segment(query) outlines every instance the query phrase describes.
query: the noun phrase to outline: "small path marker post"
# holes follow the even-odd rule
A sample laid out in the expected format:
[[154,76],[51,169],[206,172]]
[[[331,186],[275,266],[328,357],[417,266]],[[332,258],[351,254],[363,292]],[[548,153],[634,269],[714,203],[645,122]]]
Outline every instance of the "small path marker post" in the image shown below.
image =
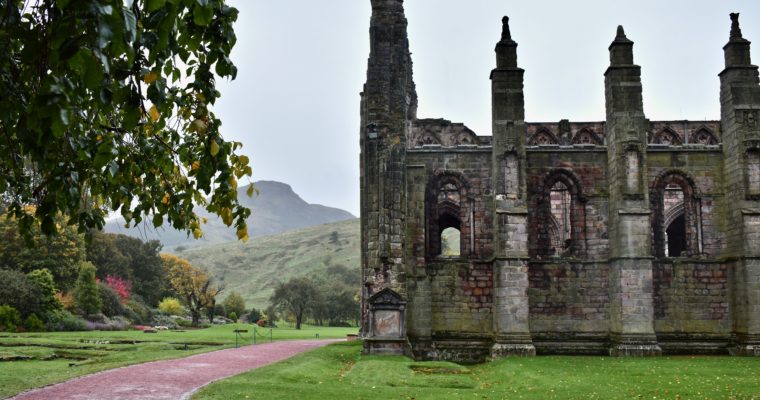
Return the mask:
[[241,339],[241,335],[242,333],[246,333],[249,331],[245,329],[235,329],[234,332],[236,334],[235,339],[235,348],[239,348],[239,339]]

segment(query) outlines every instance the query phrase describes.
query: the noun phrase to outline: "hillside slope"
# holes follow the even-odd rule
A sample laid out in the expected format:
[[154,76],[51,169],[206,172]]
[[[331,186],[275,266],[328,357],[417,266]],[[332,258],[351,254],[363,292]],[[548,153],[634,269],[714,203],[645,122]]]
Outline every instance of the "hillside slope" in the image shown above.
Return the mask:
[[[254,187],[259,191],[259,195],[249,198],[245,193],[248,186],[238,188],[240,203],[252,209],[252,216],[248,219],[249,233],[251,237],[265,236],[296,229],[345,220],[354,219],[353,215],[346,211],[321,205],[307,203],[286,184],[273,181],[260,181],[254,183]],[[196,211],[200,216],[208,219],[208,223],[203,226],[204,237],[196,240],[186,234],[169,228],[154,228],[148,223],[129,229],[124,228],[124,220],[120,217],[110,221],[106,224],[104,231],[110,233],[120,233],[146,240],[159,239],[163,244],[165,250],[172,251],[179,247],[192,247],[236,241],[235,229],[224,225],[220,218],[210,215],[201,208],[196,207]]]
[[226,288],[222,298],[233,291],[239,292],[246,301],[247,307],[265,308],[277,282],[285,282],[293,276],[301,276],[324,270],[329,266],[341,264],[349,268],[360,269],[360,246],[359,219],[354,218],[350,220],[306,228],[273,235],[253,238],[246,244],[238,241],[183,250],[174,253],[190,261],[193,265],[205,269],[219,282],[223,283]]

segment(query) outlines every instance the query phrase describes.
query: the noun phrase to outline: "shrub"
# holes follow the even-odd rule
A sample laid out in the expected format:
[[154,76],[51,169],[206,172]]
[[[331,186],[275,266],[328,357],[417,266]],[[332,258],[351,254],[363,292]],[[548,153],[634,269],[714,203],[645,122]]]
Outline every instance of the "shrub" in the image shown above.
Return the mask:
[[182,315],[185,310],[178,299],[170,297],[162,299],[159,303],[158,307],[160,311],[168,315]]
[[37,296],[38,312],[42,315],[48,312],[62,309],[62,305],[55,295],[59,292],[56,287],[53,274],[47,269],[43,268],[44,269],[34,270],[27,274],[27,278],[38,288]]
[[262,312],[254,308],[252,308],[248,314],[248,320],[252,323],[256,323],[261,319],[262,319]]
[[132,287],[131,283],[125,280],[118,276],[112,275],[107,275],[105,280],[105,284],[112,289],[119,297],[122,303],[126,302],[130,298]]
[[138,299],[137,296],[133,296],[125,305],[125,316],[126,316],[135,323],[142,324],[149,324],[153,317],[153,313],[151,309]]
[[214,315],[217,316],[223,317],[227,315],[227,312],[225,307],[224,304],[215,304],[214,309]]
[[131,323],[123,317],[118,316],[111,319],[106,317],[99,321],[85,321],[87,331],[88,330],[111,331],[116,331],[127,330],[131,325]]
[[102,305],[101,307],[102,313],[109,317],[113,317],[124,314],[124,308],[122,304],[120,295],[110,286],[101,282],[98,285],[99,294],[101,299]]
[[238,321],[238,317],[236,313],[234,311],[229,313],[228,317],[231,321],[236,322]]
[[263,319],[259,319],[256,323],[258,326],[263,328],[268,326],[268,322],[267,320],[262,318]]
[[161,315],[155,315],[150,325],[157,326],[164,326],[170,329],[177,329],[179,326],[175,320],[171,316]]
[[234,291],[226,297],[223,303],[228,316],[231,319],[230,315],[234,312],[236,316],[240,316],[244,315],[245,311],[245,304],[244,300],[240,294]]
[[41,309],[40,305],[41,291],[40,287],[33,282],[23,273],[16,271],[0,269],[0,303],[12,307],[23,317],[33,313],[39,313]]
[[0,305],[0,330],[10,332],[15,332],[17,328],[21,323],[21,317],[19,312],[13,307],[9,305]]
[[49,312],[46,318],[47,322],[45,326],[47,331],[84,331],[88,329],[85,321],[67,311]]
[[102,304],[100,294],[96,280],[96,268],[91,262],[82,262],[80,265],[79,275],[76,282],[74,297],[78,308],[87,315],[98,314],[101,310]]
[[25,327],[27,331],[34,332],[40,332],[45,330],[44,322],[34,314],[30,314],[26,319],[24,323],[24,327]]
[[71,312],[76,312],[76,300],[71,292],[67,293],[59,292],[56,295],[56,299],[61,303],[64,310]]

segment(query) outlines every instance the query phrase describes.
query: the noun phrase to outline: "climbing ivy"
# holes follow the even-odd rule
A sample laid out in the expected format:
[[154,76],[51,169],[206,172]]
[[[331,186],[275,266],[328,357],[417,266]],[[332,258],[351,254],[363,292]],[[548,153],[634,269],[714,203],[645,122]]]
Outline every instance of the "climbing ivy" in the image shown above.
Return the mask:
[[251,214],[237,199],[237,180],[252,175],[248,157],[237,153],[242,144],[224,140],[220,132],[221,122],[210,108],[221,95],[215,86],[216,76],[233,79],[238,71],[228,56],[236,40],[233,25],[239,11],[219,0],[0,0],[0,173],[1,206],[18,221],[22,232],[29,233],[36,224],[47,234],[57,232],[56,215],[67,215],[67,222],[82,231],[102,227],[109,212],[118,210],[130,226],[148,218],[156,228],[166,222],[197,237],[202,235],[200,218],[192,210],[196,203],[222,218],[228,226],[235,226],[239,238],[247,239],[246,218]]

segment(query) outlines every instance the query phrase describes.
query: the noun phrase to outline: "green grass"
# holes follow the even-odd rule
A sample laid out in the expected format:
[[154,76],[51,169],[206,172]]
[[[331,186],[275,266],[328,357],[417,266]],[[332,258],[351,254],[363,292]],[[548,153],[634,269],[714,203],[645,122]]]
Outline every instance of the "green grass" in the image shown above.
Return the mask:
[[[249,329],[241,344],[251,344],[253,325],[232,324],[214,326],[207,329],[176,331],[160,331],[154,334],[148,334],[138,331],[103,332],[99,331],[81,332],[31,333],[16,334],[0,333],[0,398],[4,398],[32,388],[44,386],[88,374],[118,367],[150,361],[184,357],[189,355],[233,347],[235,343],[234,329]],[[287,327],[272,329],[273,340],[310,339],[319,334],[320,338],[343,338],[348,333],[356,333],[357,328],[326,328],[305,326],[300,331]],[[29,359],[17,361],[2,361],[20,357]],[[268,334],[268,330],[259,329],[259,333]],[[189,350],[183,350],[187,342]]]
[[465,366],[444,362],[417,362],[405,357],[359,356],[361,348],[358,342],[348,342],[329,346],[259,369],[211,384],[197,393],[192,399],[219,399],[240,398],[293,399],[461,399],[760,399],[760,358],[694,356],[649,358],[631,358],[548,356],[529,358],[510,358],[473,366]]
[[[329,266],[341,264],[353,269],[360,264],[360,246],[359,219],[345,221],[296,230],[274,235],[254,238],[246,243],[238,241],[189,249],[175,254],[190,261],[193,265],[207,270],[216,281],[225,284],[227,294],[235,291],[242,294],[248,307],[265,308],[269,303],[269,299],[278,283],[287,281],[291,278],[325,270]],[[333,232],[337,232],[337,242],[331,240]]]

